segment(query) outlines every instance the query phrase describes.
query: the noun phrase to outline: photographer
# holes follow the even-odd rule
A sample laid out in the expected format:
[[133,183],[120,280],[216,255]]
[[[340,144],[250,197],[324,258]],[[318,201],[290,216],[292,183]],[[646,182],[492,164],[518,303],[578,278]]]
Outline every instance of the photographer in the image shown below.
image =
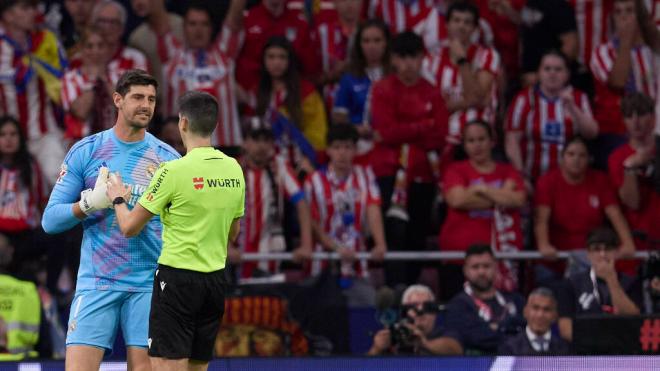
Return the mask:
[[461,345],[452,338],[441,336],[441,330],[436,325],[438,306],[435,302],[435,297],[429,288],[423,285],[411,285],[404,291],[401,302],[401,313],[403,318],[393,325],[379,331],[375,334],[372,346],[367,355],[397,354],[436,355],[459,355],[463,353]]

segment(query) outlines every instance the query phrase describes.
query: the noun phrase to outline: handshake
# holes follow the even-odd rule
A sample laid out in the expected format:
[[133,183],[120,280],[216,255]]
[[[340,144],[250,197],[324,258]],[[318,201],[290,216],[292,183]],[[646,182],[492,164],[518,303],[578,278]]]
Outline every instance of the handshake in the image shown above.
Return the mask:
[[98,176],[93,189],[86,189],[81,192],[80,200],[78,203],[81,210],[87,215],[100,210],[112,207],[112,201],[116,197],[123,197],[126,199],[130,195],[131,187],[123,184],[121,177],[118,173],[110,173],[108,167],[100,167]]

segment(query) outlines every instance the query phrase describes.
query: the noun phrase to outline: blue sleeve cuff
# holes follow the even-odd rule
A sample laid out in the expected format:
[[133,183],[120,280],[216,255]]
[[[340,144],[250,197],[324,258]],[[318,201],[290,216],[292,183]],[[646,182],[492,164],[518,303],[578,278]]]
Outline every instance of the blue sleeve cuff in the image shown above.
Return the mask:
[[298,204],[297,203],[305,198],[305,193],[302,191],[301,191],[294,194],[290,197],[290,201],[294,204]]

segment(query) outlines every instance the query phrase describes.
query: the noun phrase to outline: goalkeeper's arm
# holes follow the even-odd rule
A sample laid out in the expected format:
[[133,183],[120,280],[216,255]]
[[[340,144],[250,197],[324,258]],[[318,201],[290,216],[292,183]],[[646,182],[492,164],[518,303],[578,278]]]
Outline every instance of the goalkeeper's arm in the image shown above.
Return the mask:
[[108,168],[102,167],[99,172],[94,189],[88,189],[83,191],[80,195],[80,200],[76,202],[70,198],[75,197],[70,190],[62,189],[62,185],[57,185],[50,198],[49,203],[44,213],[42,220],[42,226],[45,232],[53,234],[62,232],[73,227],[90,214],[96,211],[109,207],[111,203],[107,197],[106,193],[108,174]]

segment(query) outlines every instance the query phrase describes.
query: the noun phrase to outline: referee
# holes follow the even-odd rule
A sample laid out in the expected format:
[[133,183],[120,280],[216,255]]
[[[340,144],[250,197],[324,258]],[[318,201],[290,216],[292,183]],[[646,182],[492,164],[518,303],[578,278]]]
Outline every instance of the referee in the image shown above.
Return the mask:
[[228,241],[236,238],[239,232],[239,219],[244,215],[245,184],[242,170],[237,161],[212,147],[211,136],[216,126],[219,106],[214,97],[207,93],[191,91],[179,98],[179,128],[187,153],[183,158],[161,164],[149,186],[133,209],[130,212],[123,197],[128,190],[118,174],[110,175],[107,194],[114,206],[120,230],[127,237],[136,236],[149,219],[159,214],[163,225],[163,247],[155,274],[149,325],[148,353],[154,370],[206,370],[212,357],[214,344],[224,310],[224,298],[226,286],[223,270],[226,262]]

